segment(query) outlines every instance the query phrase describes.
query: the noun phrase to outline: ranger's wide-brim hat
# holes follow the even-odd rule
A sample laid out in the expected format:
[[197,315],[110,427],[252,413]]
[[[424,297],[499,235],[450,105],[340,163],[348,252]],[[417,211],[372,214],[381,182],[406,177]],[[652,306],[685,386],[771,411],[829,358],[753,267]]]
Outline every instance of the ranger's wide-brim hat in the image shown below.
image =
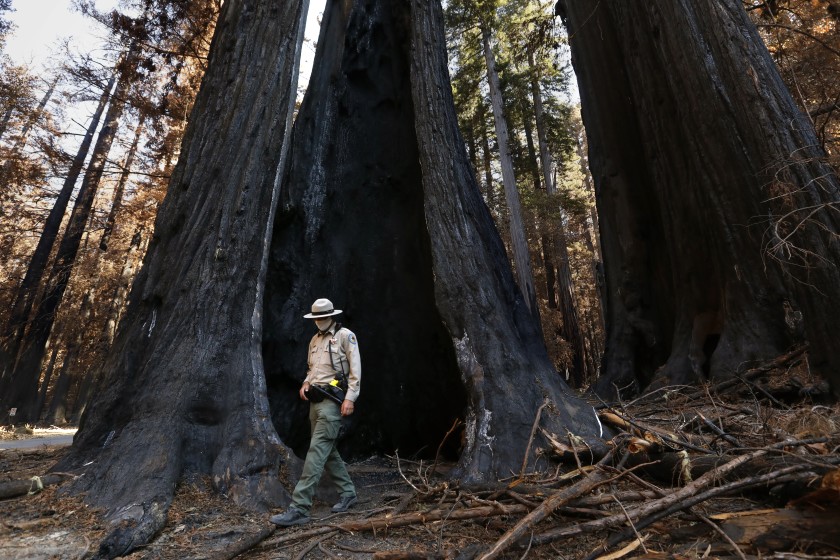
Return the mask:
[[334,309],[333,303],[330,300],[322,298],[315,301],[312,305],[311,312],[303,316],[304,318],[311,319],[315,319],[327,317],[340,314],[343,311],[339,309]]

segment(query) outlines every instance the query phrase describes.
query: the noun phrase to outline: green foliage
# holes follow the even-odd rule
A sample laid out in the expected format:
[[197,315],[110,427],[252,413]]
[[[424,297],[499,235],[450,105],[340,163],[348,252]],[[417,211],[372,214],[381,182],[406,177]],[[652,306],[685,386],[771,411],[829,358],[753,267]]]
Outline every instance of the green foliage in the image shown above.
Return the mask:
[[[583,137],[577,109],[569,101],[572,76],[565,30],[553,15],[553,3],[539,0],[452,0],[447,3],[446,20],[451,79],[460,128],[485,199],[498,224],[502,237],[506,239],[506,209],[496,193],[501,191],[501,181],[483,49],[482,31],[490,34],[500,81],[509,136],[509,144],[529,239],[532,262],[538,264],[533,274],[542,291],[553,273],[544,259],[544,251],[558,251],[555,247],[543,247],[554,236],[567,241],[572,269],[573,283],[583,287],[575,290],[576,306],[583,310],[581,327],[593,354],[588,363],[596,364],[603,333],[600,320],[593,320],[601,311],[593,277],[594,248],[591,216],[595,198],[588,188],[578,152],[579,138]],[[547,346],[559,368],[571,363],[572,346],[558,337],[563,321],[550,300],[541,299],[539,305]],[[552,195],[546,187],[538,132],[542,128],[551,163],[549,173],[554,187]],[[542,105],[542,121],[538,123],[534,83],[537,87]],[[545,290],[540,297],[549,297]]]

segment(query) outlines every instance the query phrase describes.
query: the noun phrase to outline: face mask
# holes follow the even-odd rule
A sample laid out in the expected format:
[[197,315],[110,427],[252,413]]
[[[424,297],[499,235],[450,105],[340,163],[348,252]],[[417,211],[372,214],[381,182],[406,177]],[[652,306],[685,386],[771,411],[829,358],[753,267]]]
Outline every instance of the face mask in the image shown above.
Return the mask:
[[318,329],[322,332],[328,330],[331,325],[333,321],[331,318],[326,318],[324,319],[315,319],[314,321]]

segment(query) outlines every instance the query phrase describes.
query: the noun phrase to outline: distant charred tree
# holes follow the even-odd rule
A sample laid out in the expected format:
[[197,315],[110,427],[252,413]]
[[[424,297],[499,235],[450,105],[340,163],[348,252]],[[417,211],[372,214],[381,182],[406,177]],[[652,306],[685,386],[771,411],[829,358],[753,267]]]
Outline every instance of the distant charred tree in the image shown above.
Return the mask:
[[328,3],[309,89],[296,122],[273,239],[266,300],[265,353],[275,421],[284,440],[301,450],[309,430],[296,393],[305,373],[306,347],[314,327],[300,317],[316,297],[329,297],[346,312],[341,318],[358,334],[363,358],[362,394],[343,450],[355,456],[397,448],[402,452],[432,453],[456,418],[465,421],[464,446],[455,475],[469,481],[498,479],[522,467],[534,414],[546,398],[554,403],[543,415],[542,426],[559,433],[594,434],[598,428],[592,408],[571,396],[547,357],[537,320],[529,311],[514,278],[500,238],[480,192],[457,123],[449,79],[440,5],[434,0],[402,4],[381,0],[355,2],[349,13],[341,2]]
[[811,366],[838,382],[840,357],[833,345],[840,322],[840,257],[837,177],[827,164],[811,123],[795,105],[765,47],[739,0],[600,1],[561,0],[557,5],[568,25],[589,144],[590,165],[595,179],[607,283],[607,340],[603,371],[597,390],[606,394],[633,385],[695,382],[734,375],[751,362],[777,356],[798,340],[802,326],[811,349]]
[[133,290],[115,342],[103,368],[107,379],[86,412],[70,453],[57,468],[79,470],[86,474],[73,482],[72,491],[85,493],[87,501],[106,508],[113,529],[100,548],[100,556],[115,557],[145,543],[163,526],[176,484],[182,474],[210,474],[215,487],[240,504],[262,510],[288,500],[277,471],[288,466],[286,448],[279,440],[269,418],[260,348],[262,299],[269,234],[279,185],[275,180],[293,105],[305,8],[298,1],[227,0],[212,44],[208,69],[194,107],[178,163],[156,222],[154,238]]

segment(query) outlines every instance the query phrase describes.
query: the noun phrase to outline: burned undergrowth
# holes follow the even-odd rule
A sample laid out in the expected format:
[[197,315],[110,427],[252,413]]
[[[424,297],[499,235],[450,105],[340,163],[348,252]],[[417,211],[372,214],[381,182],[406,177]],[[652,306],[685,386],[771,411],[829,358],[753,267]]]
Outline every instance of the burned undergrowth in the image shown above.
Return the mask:
[[[601,421],[611,430],[610,437],[598,440],[544,433],[551,444],[538,451],[549,467],[534,471],[528,466],[491,485],[465,487],[446,477],[452,465],[393,456],[375,457],[350,465],[361,503],[347,514],[330,514],[327,494],[313,507],[313,522],[297,528],[280,530],[269,524],[266,516],[251,514],[212,492],[207,480],[199,478],[181,483],[164,528],[152,542],[128,555],[128,559],[187,558],[301,559],[306,558],[449,559],[534,558],[731,558],[839,556],[840,540],[836,528],[840,522],[840,406],[816,402],[821,385],[810,378],[802,351],[783,356],[716,386],[666,388],[627,403],[599,404]],[[1,501],[0,556],[7,558],[93,558],[106,528],[97,513],[77,498],[61,495],[59,481],[39,492],[36,483],[23,495]],[[45,447],[37,451],[0,451],[1,484],[45,474],[65,451]]]

